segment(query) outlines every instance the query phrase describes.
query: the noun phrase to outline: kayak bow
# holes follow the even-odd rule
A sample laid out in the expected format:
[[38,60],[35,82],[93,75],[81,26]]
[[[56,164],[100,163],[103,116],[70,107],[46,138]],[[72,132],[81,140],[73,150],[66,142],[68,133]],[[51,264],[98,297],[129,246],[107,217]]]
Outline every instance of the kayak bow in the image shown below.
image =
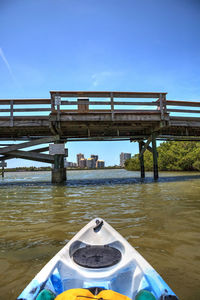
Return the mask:
[[46,289],[58,295],[67,290],[77,288],[91,288],[96,287],[111,290],[127,296],[133,300],[137,299],[139,293],[144,290],[152,294],[158,300],[168,300],[179,299],[161,277],[145,259],[116,231],[107,223],[103,219],[96,218],[90,222],[77,233],[41,270],[36,276],[28,285],[17,299],[20,300],[31,300],[35,299],[42,289]]

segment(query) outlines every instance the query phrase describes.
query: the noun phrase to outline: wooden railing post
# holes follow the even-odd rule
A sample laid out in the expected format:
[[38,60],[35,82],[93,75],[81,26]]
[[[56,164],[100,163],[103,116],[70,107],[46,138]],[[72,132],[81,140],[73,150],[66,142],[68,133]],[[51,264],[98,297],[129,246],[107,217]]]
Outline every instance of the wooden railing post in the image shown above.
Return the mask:
[[160,108],[161,118],[163,121],[164,117],[163,104],[163,96],[164,95],[160,94],[159,99],[160,107],[159,105]]
[[13,127],[14,123],[13,117],[14,107],[14,101],[12,100],[10,100],[10,127]]
[[110,96],[111,106],[111,110],[112,120],[114,120],[114,102],[113,93],[111,92]]
[[166,102],[166,95],[161,93],[159,97],[159,103],[158,108],[160,111],[161,115],[161,119],[164,120],[164,116],[167,111]]
[[166,100],[166,94],[163,94],[163,112],[166,113],[167,113],[167,109]]
[[55,110],[55,101],[54,96],[51,96],[51,112],[52,114]]
[[55,95],[55,99],[53,100],[56,102],[54,102],[57,108],[57,121],[60,121],[60,111],[61,99],[60,95]]

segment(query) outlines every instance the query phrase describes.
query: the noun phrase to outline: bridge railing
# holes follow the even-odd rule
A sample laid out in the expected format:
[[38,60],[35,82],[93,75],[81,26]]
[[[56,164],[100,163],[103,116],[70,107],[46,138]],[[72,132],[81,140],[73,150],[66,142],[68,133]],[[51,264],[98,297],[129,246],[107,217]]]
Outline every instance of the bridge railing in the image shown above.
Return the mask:
[[[166,98],[166,93],[123,92],[64,92],[55,92],[51,92],[51,101],[52,113],[84,113],[112,113],[113,116],[116,113],[128,113],[149,114],[154,113],[161,114],[163,117],[166,112],[166,108],[165,104]],[[72,99],[76,97],[76,100]],[[97,98],[102,98],[100,99],[96,99]]]
[[[4,99],[0,100],[0,116],[6,116],[12,118],[15,116],[26,116],[35,115],[42,116],[40,115],[48,116],[49,113],[68,112],[78,113],[91,112],[122,112],[149,113],[153,112],[160,113],[166,110],[162,102],[166,94],[153,93],[115,92],[51,92],[51,99]],[[132,101],[132,98],[137,98],[136,101]],[[151,98],[154,98],[153,102]]]
[[[189,115],[192,117],[199,117],[200,111],[200,102],[195,101],[190,101],[172,100],[168,100],[164,103],[166,103],[166,112],[170,114],[172,113],[175,116],[179,115],[179,116],[184,114],[184,117],[186,113],[189,117]],[[194,109],[195,108],[197,109]]]
[[149,114],[154,113],[161,114],[161,118],[164,118],[166,114],[174,115],[187,114],[191,116],[199,116],[200,112],[200,102],[183,101],[173,100],[166,100],[166,93],[150,93],[128,92],[51,92],[51,98],[47,99],[4,99],[0,100],[0,116],[9,117],[12,123],[13,118],[18,116],[25,117],[31,116],[42,117],[40,116],[48,117],[51,112],[51,114],[70,113],[105,113],[105,112],[114,114],[115,113],[145,113]]

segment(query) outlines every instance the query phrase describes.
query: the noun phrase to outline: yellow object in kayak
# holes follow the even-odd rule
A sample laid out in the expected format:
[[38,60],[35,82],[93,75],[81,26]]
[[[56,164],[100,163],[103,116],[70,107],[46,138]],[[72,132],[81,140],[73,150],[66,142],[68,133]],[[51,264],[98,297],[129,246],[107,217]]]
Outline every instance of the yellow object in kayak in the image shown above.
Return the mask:
[[126,296],[119,293],[115,292],[111,290],[103,290],[96,295],[94,295],[87,289],[82,289],[76,288],[78,289],[71,289],[64,292],[56,297],[55,300],[87,300],[91,299],[101,300],[130,300],[130,298]]

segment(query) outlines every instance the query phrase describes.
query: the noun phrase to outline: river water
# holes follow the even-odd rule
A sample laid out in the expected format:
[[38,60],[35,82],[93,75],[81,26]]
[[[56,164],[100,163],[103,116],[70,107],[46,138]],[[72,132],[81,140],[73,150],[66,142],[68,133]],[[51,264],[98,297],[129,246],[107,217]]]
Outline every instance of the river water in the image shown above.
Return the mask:
[[0,299],[8,300],[15,299],[27,284],[50,258],[58,252],[73,235],[92,219],[98,216],[103,218],[117,230],[147,259],[182,300],[200,300],[200,173],[160,173],[160,178],[157,183],[152,180],[152,174],[147,173],[147,177],[144,181],[140,180],[138,172],[130,172],[123,170],[95,170],[93,171],[68,171],[68,184],[59,187],[50,183],[50,172],[42,172],[5,173],[5,180],[0,179]]

